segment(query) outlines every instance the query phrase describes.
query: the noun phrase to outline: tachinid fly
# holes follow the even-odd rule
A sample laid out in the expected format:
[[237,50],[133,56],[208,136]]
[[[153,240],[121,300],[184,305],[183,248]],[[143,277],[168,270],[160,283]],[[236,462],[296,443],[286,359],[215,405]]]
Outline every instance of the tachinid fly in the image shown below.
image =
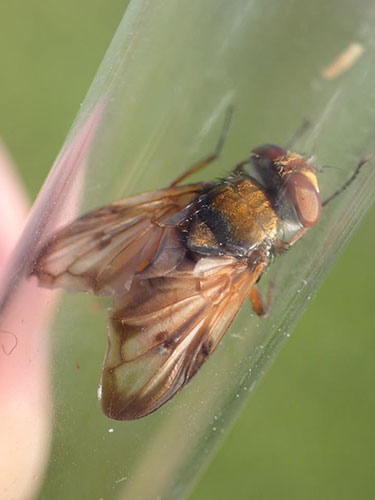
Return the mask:
[[257,285],[271,259],[291,247],[319,218],[322,207],[350,184],[366,160],[361,161],[348,181],[322,204],[320,199],[317,172],[311,160],[274,145],[259,146],[223,180],[181,186],[180,182],[215,158],[222,146],[222,138],[216,152],[192,167],[167,188],[138,195],[111,204],[82,216],[54,234],[39,252],[32,271],[41,286],[50,288],[61,287],[70,291],[83,291],[98,295],[114,296],[108,320],[108,345],[102,373],[102,409],[107,416],[119,420],[129,420],[142,417],[158,409],[184,387],[216,348],[248,296],[257,315],[264,315],[269,304],[264,304]]

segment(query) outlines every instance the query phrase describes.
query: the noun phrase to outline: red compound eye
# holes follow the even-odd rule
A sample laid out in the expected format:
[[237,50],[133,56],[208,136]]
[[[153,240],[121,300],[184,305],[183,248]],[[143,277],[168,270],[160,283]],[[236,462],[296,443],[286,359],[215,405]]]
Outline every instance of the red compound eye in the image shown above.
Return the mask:
[[286,183],[286,188],[288,195],[294,206],[301,224],[305,227],[313,226],[319,218],[321,210],[321,202],[319,194],[315,187],[305,175],[301,173],[293,173],[288,176]]

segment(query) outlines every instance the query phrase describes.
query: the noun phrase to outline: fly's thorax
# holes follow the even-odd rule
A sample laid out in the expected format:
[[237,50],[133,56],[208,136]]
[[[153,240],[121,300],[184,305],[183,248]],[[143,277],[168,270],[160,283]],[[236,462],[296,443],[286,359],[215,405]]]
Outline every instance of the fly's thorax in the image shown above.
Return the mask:
[[191,219],[187,232],[187,245],[190,250],[206,255],[231,255],[243,257],[248,255],[257,248],[262,246],[270,247],[278,234],[280,221],[267,195],[259,184],[253,179],[245,175],[234,178],[230,177],[199,198],[196,207],[196,211]]

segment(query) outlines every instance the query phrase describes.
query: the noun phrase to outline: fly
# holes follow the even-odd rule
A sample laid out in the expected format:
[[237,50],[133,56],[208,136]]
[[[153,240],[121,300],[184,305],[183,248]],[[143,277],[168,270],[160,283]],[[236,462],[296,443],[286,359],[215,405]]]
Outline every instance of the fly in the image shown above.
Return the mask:
[[222,148],[229,121],[228,117],[216,151],[181,175],[168,188],[137,195],[105,206],[80,217],[51,236],[37,256],[32,272],[43,287],[89,292],[96,295],[113,297],[113,304],[108,316],[108,345],[101,378],[101,402],[103,411],[108,417],[120,420],[131,420],[145,416],[161,407],[185,386],[216,348],[233,321],[246,298],[250,298],[254,311],[260,316],[266,315],[270,304],[270,296],[264,302],[257,284],[273,258],[288,250],[318,221],[323,207],[350,185],[367,159],[361,161],[348,181],[322,204],[317,177],[318,170],[312,160],[278,146],[268,144],[258,147],[222,181],[180,185],[183,180],[215,159]]

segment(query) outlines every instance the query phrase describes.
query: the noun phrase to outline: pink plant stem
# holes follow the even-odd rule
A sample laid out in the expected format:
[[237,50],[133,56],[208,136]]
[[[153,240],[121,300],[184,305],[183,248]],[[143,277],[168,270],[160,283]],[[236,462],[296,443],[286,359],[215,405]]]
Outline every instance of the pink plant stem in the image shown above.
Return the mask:
[[56,309],[59,293],[41,289],[34,278],[30,279],[29,270],[41,241],[58,226],[76,216],[86,172],[88,152],[103,109],[100,104],[77,129],[59,157],[36,202],[18,244],[14,247],[23,227],[27,211],[26,198],[14,173],[8,156],[3,147],[0,147],[0,213],[7,215],[0,219],[0,458],[0,498],[26,500],[34,497],[41,485],[48,462],[52,425],[52,409],[50,377],[49,339],[52,334],[51,321]]

